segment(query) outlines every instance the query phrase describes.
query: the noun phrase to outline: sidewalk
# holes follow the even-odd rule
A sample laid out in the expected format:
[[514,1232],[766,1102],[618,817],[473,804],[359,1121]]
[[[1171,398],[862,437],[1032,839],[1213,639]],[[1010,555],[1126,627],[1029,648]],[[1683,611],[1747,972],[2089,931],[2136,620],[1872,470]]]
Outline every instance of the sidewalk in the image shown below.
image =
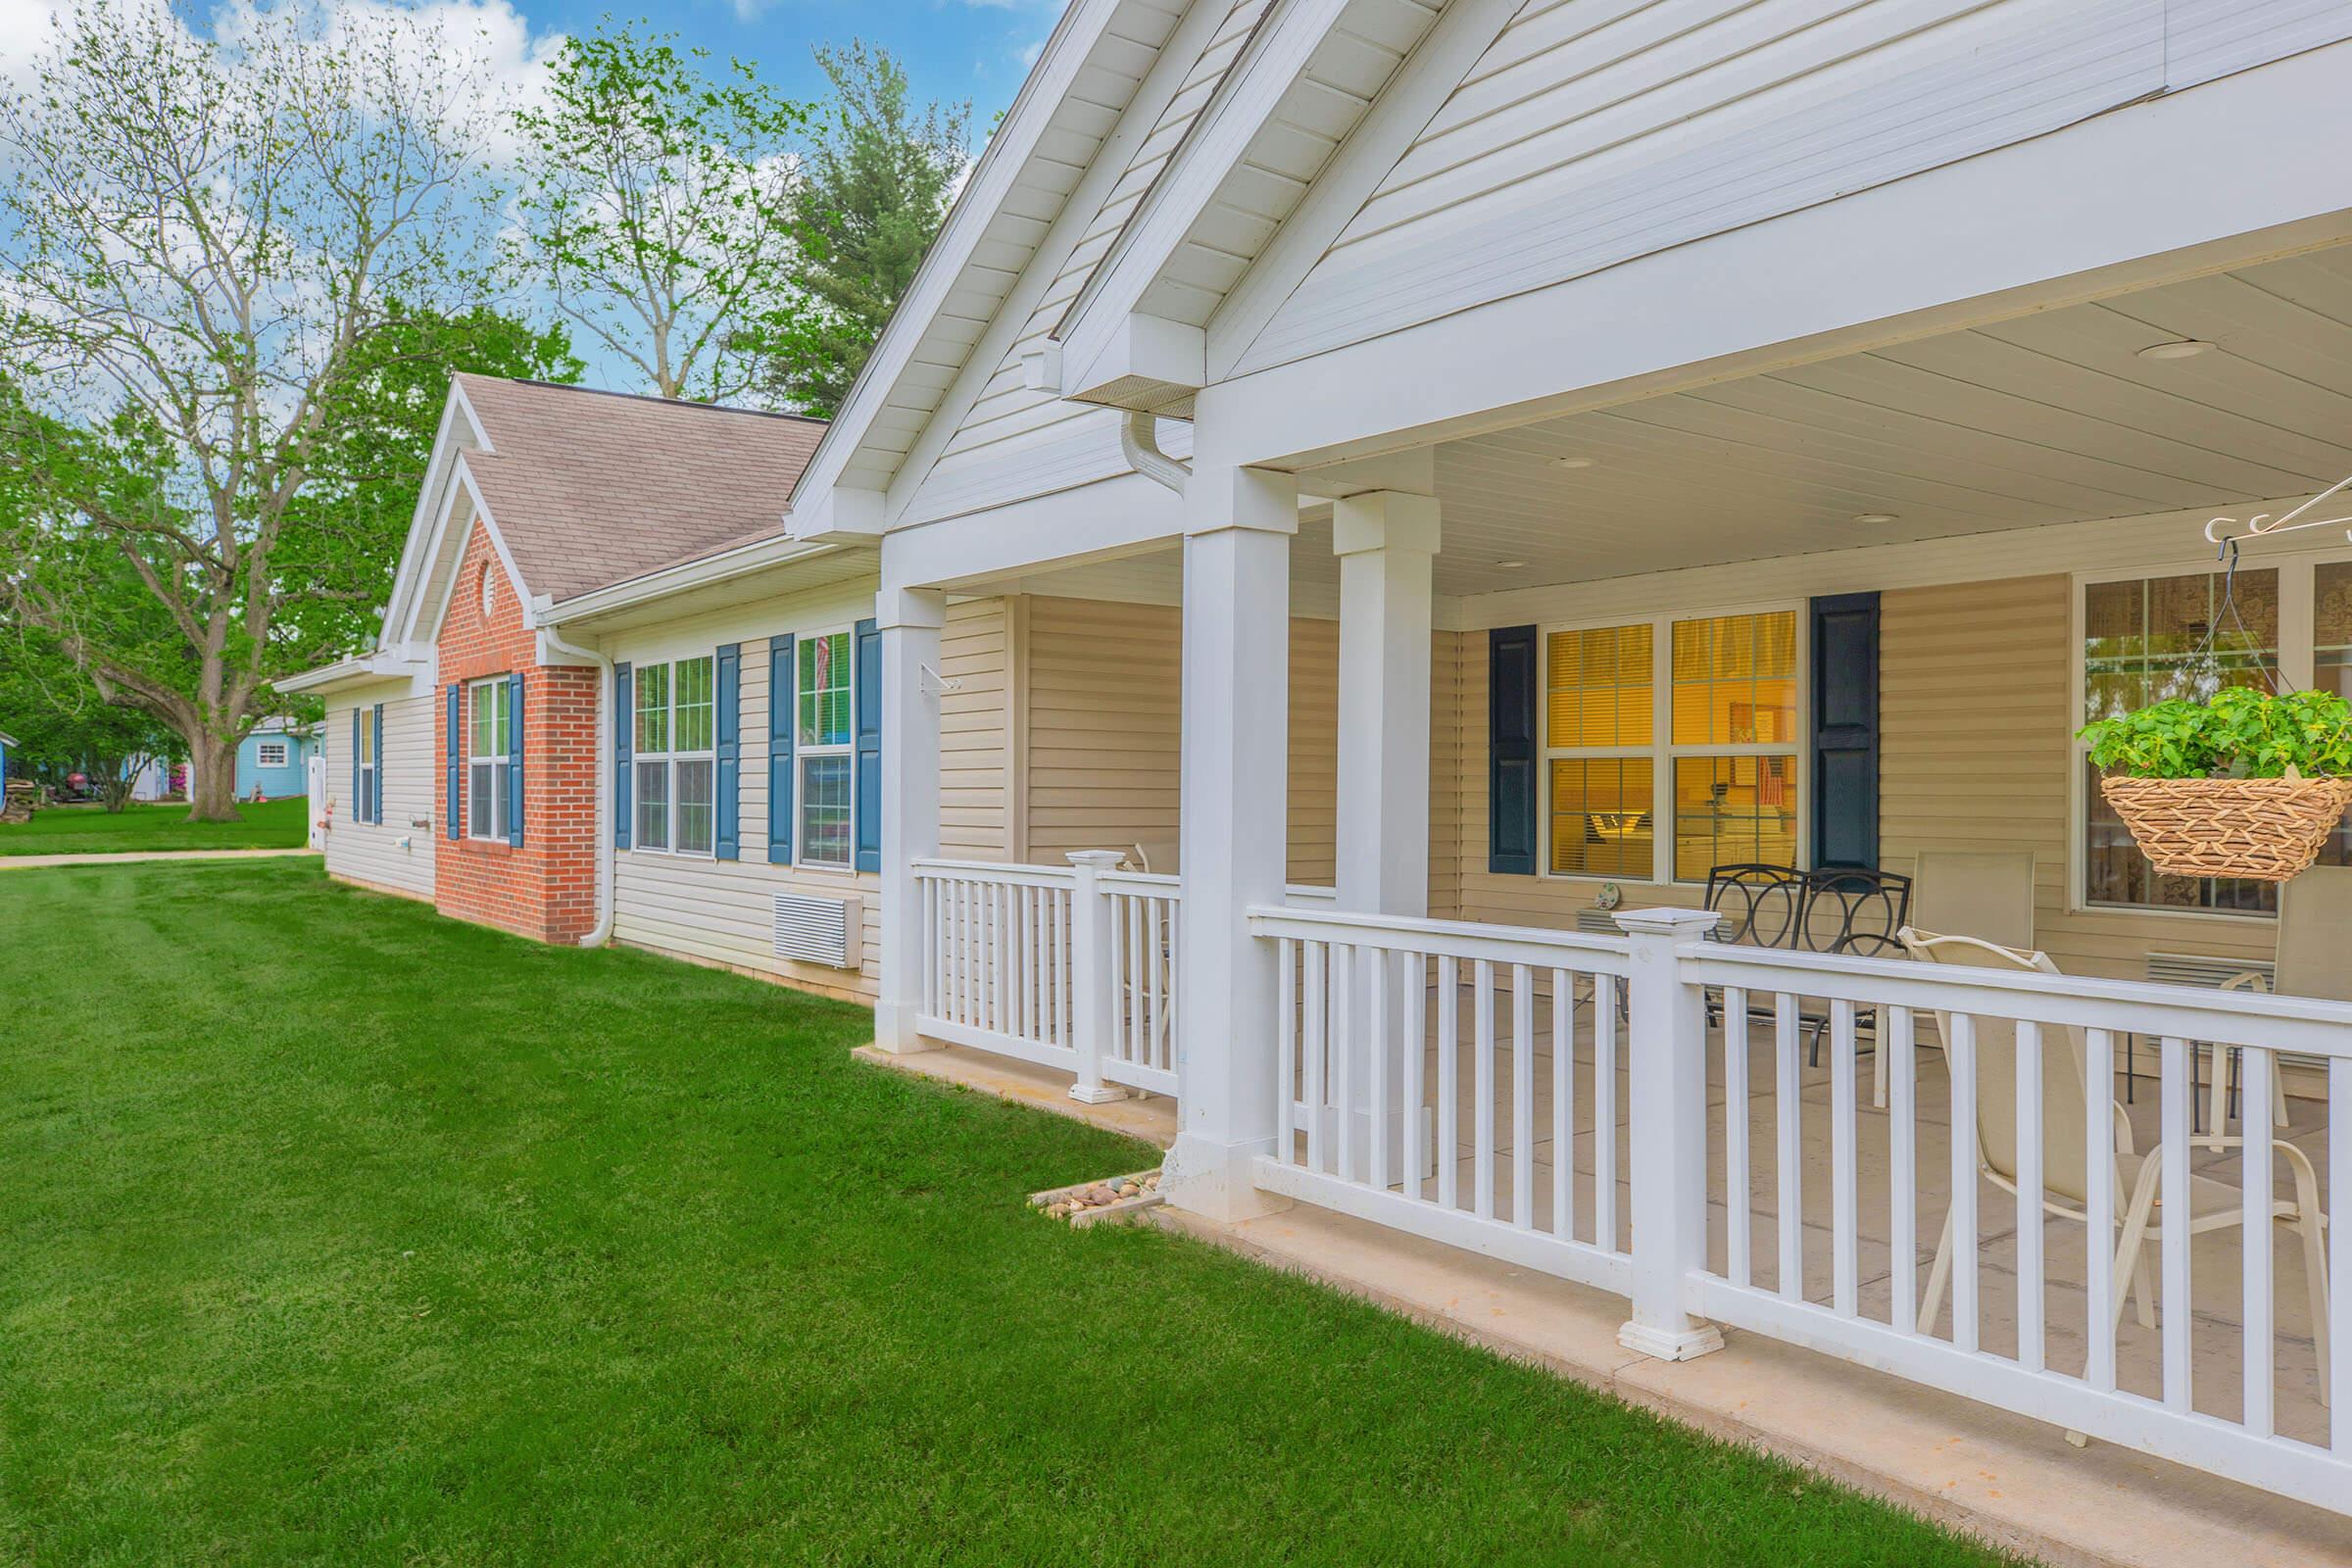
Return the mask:
[[0,858],[0,869],[52,867],[180,860],[232,861],[320,855],[319,851],[300,847],[276,849],[164,851],[40,855]]

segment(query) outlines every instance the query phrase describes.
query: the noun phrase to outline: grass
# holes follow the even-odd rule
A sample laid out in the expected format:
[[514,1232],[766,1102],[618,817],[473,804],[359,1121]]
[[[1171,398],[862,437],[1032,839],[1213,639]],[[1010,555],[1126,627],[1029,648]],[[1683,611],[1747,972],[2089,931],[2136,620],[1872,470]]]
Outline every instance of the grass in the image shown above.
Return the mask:
[[308,801],[299,797],[238,807],[242,820],[228,823],[189,823],[185,804],[134,805],[113,814],[97,807],[50,808],[37,810],[27,823],[0,824],[0,857],[66,854],[302,848],[308,836]]
[[0,1560],[60,1564],[696,1562],[1964,1564],[1995,1559],[1908,1516],[1210,1248],[1149,1230],[1067,1231],[1025,1210],[1025,1192],[1138,1165],[1139,1146],[1068,1121],[865,1067],[846,1054],[869,1030],[864,1011],[636,953],[552,951],[328,883],[309,861],[29,869],[0,879]]

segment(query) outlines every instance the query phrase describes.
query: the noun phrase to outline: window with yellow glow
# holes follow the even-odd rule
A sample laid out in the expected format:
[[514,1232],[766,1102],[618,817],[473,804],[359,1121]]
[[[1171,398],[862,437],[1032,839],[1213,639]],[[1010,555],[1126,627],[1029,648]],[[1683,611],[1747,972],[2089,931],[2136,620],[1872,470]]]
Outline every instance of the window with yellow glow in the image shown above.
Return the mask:
[[[1550,870],[1553,874],[1647,880],[1704,881],[1713,866],[1752,861],[1796,866],[1799,856],[1799,671],[1797,612],[1786,610],[1554,631],[1545,640],[1545,744]],[[1662,711],[1668,721],[1662,748],[1656,722]]]

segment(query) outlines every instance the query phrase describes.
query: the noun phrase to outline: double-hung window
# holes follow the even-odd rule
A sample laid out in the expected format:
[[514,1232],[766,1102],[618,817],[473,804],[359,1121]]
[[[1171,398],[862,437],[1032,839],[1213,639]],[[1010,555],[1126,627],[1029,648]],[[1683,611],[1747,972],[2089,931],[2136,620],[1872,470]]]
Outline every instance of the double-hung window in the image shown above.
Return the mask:
[[285,767],[288,763],[288,747],[285,741],[262,741],[257,746],[257,767],[273,769]]
[[1794,865],[1798,856],[1798,683],[1797,613],[1785,610],[1550,631],[1545,638],[1544,738],[1549,869],[1552,874],[1660,881],[1703,881],[1712,865],[1745,861]]
[[854,858],[854,723],[851,636],[846,630],[801,637],[796,646],[796,727],[798,852],[801,863],[832,869],[851,869]]
[[467,801],[466,827],[468,838],[503,842],[509,840],[510,789],[514,762],[512,690],[508,677],[501,675],[473,683],[468,689]]
[[634,673],[634,848],[709,857],[713,851],[715,784],[714,740],[715,715],[714,656],[708,656],[638,666]]
[[[357,752],[356,800],[354,804],[354,819],[365,821],[372,819],[376,814],[372,807],[381,800],[377,783],[379,763],[375,754],[375,727],[370,710],[363,709],[356,714]],[[263,749],[263,765],[279,765],[267,762],[267,743]]]

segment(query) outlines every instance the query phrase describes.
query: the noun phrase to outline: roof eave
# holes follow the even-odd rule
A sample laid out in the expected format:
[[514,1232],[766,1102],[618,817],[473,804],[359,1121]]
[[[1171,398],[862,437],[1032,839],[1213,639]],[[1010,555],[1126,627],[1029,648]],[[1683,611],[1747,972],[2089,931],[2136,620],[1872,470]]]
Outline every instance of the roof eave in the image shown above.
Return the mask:
[[698,589],[838,553],[845,546],[783,535],[731,548],[707,557],[662,568],[558,601],[542,598],[534,602],[537,624],[544,628],[572,626]]

